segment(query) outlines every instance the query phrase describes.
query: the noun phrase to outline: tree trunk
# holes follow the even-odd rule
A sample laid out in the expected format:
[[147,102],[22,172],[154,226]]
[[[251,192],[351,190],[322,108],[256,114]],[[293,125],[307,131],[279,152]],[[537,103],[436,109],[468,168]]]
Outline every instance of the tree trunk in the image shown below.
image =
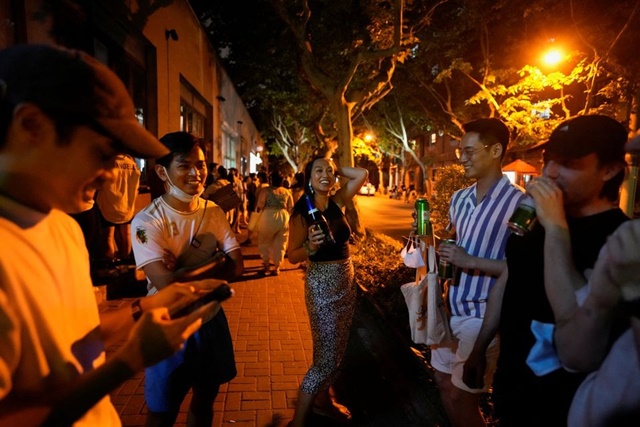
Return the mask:
[[[353,104],[346,101],[342,95],[334,99],[330,104],[333,113],[336,118],[338,135],[338,159],[340,166],[350,167],[354,166],[353,152],[352,143],[353,135],[351,115]],[[363,238],[365,235],[364,227],[361,223],[356,199],[355,198],[345,206],[345,216],[352,231],[357,238]]]

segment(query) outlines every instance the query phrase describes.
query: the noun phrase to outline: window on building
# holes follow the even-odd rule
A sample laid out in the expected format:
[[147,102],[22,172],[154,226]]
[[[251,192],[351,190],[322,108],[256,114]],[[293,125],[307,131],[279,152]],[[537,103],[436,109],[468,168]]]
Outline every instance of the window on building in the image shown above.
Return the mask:
[[[148,102],[147,89],[147,81],[145,67],[139,62],[145,60],[143,49],[140,47],[138,54],[139,58],[137,59],[127,53],[124,53],[111,42],[94,39],[94,56],[100,61],[114,70],[123,82],[132,98],[134,105],[136,118],[142,127],[148,128],[148,118],[149,112],[147,106]],[[135,161],[141,171],[140,183],[143,185],[148,185],[148,167],[146,159],[135,158]]]
[[224,129],[223,128],[222,136],[223,162],[223,166],[228,169],[231,168],[237,168],[236,152],[235,148],[237,145],[237,136]]
[[192,134],[201,138],[204,138],[205,130],[205,126],[206,120],[205,116],[201,114],[195,110],[189,105],[181,101],[180,110],[180,126],[181,130],[188,132]]
[[435,144],[436,144],[437,139],[437,135],[434,133],[432,133],[430,137],[430,141],[432,145]]
[[181,82],[180,119],[180,126],[181,130],[188,132],[200,138],[205,138],[207,121],[206,118],[206,112],[207,108],[204,99],[189,85],[185,81]]

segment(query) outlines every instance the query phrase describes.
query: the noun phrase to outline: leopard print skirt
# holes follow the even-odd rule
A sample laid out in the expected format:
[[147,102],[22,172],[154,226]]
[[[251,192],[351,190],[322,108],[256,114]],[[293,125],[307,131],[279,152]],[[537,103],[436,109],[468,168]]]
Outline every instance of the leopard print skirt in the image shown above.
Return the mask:
[[356,291],[354,279],[354,270],[350,258],[343,261],[326,263],[310,262],[307,270],[305,296],[306,305],[309,316],[313,342],[313,363],[303,379],[300,389],[304,393],[315,394],[319,391],[327,389],[336,379],[347,346],[356,300]]

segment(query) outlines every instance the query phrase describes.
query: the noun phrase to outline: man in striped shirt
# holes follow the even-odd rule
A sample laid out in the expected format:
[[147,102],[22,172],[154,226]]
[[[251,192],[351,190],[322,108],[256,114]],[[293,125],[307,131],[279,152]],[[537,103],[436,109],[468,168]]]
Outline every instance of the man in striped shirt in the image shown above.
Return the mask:
[[626,169],[624,146],[627,140],[627,129],[613,118],[600,115],[585,115],[566,120],[555,128],[544,146],[542,176],[527,184],[527,191],[535,201],[538,222],[528,234],[509,237],[505,250],[507,265],[493,287],[482,326],[473,349],[465,364],[463,377],[466,383],[475,386],[483,381],[485,348],[498,332],[501,346],[493,388],[494,409],[502,427],[565,426],[571,400],[584,375],[565,369],[557,358],[553,336],[556,321],[564,322],[563,315],[557,318],[553,310],[572,312],[577,301],[575,293],[591,274],[599,253],[609,236],[628,218],[617,206],[620,186],[624,179]]
[[476,180],[474,184],[453,194],[450,204],[450,220],[457,234],[456,244],[440,245],[440,257],[456,267],[456,276],[449,290],[449,302],[452,314],[450,327],[457,341],[454,345],[432,348],[431,364],[436,370],[436,378],[449,419],[454,426],[486,426],[478,405],[479,393],[486,391],[490,384],[498,354],[498,344],[495,339],[487,351],[486,387],[476,389],[470,388],[462,381],[463,365],[472,348],[482,323],[489,292],[505,265],[505,245],[509,233],[506,222],[523,197],[523,192],[503,175],[501,166],[509,141],[509,130],[499,119],[490,118],[477,120],[463,125],[465,133],[456,152],[467,178]]

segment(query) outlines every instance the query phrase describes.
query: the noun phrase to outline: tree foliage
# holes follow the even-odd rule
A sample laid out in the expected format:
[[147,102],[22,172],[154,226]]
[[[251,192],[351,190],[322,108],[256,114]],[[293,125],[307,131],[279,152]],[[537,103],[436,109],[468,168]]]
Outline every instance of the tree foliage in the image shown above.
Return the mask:
[[271,153],[275,155],[282,155],[295,172],[301,171],[305,164],[321,147],[310,135],[309,129],[303,126],[298,122],[288,117],[274,113],[271,124],[275,135],[271,149]]
[[[421,87],[423,97],[431,101],[421,101],[427,111],[451,123],[442,130],[454,136],[460,135],[463,122],[480,117],[500,117],[513,131],[516,146],[528,146],[546,137],[551,129],[560,121],[576,115],[598,112],[625,119],[619,108],[620,100],[629,104],[637,90],[634,82],[638,74],[638,58],[629,53],[638,37],[638,0],[623,0],[614,4],[600,0],[566,1],[535,0],[528,2],[514,2],[486,0],[452,0],[436,11],[433,21],[457,23],[449,26],[434,26],[430,28],[431,38],[418,34],[422,42],[414,59],[406,64],[409,77]],[[543,69],[539,59],[544,48],[560,45],[570,53],[557,70]],[[404,90],[405,97],[412,97],[411,90]]]
[[472,181],[464,177],[464,170],[462,166],[456,164],[441,168],[438,172],[438,178],[434,186],[433,195],[430,200],[431,215],[431,219],[435,233],[437,234],[446,228],[449,222],[449,211],[450,199],[454,192],[470,185]]
[[[273,154],[280,154],[289,144],[295,151],[298,138],[304,129],[305,143],[318,146],[319,124],[326,113],[326,108],[318,97],[299,77],[297,58],[292,47],[293,42],[283,23],[273,9],[269,0],[242,1],[234,0],[219,0],[212,2],[205,0],[191,0],[192,4],[229,74],[254,121]],[[292,137],[288,140],[282,139],[286,132]]]
[[[395,94],[378,103],[370,115],[376,121],[379,131],[385,136],[385,140],[391,142],[387,147],[387,154],[396,157],[400,160],[402,175],[409,163],[415,163],[422,171],[423,182],[419,189],[424,191],[428,197],[431,193],[431,185],[428,179],[430,167],[434,160],[430,157],[422,158],[416,152],[416,145],[413,136],[423,133],[432,129],[430,122],[421,114],[412,114],[412,110],[407,108],[402,109]],[[394,153],[400,153],[397,157]]]
[[[411,48],[417,41],[412,32],[406,29],[405,14],[407,10],[403,0],[362,2],[355,0],[337,2],[329,0],[300,0],[292,2],[273,0],[274,7],[280,17],[286,24],[295,42],[294,46],[298,56],[300,76],[314,91],[320,95],[330,114],[326,116],[330,126],[323,126],[328,138],[337,139],[341,162],[346,165],[352,165],[352,122],[354,118],[374,105],[391,90],[390,80],[398,63],[404,61],[410,53]],[[419,23],[432,11],[422,7],[410,8]]]

